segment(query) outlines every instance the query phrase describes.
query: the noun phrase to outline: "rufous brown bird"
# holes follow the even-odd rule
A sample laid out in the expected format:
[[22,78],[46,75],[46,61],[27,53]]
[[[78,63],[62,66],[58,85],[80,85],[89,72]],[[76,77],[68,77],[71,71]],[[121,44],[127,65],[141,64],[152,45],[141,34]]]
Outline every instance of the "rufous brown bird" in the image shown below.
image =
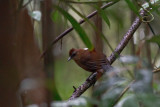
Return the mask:
[[110,67],[111,67],[108,60],[107,61],[106,55],[105,55],[101,52],[99,52],[94,49],[91,51],[90,52],[87,48],[81,49],[76,49],[72,48],[69,52],[69,56],[68,61],[72,59],[82,68],[87,71],[94,73],[94,72],[101,73],[102,73],[102,71],[103,69],[103,72]]

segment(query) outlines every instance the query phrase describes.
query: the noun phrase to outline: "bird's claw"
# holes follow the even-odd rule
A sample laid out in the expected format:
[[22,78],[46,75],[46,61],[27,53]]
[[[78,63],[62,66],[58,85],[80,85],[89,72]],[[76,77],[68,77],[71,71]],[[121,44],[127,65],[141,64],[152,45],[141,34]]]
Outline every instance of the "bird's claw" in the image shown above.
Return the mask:
[[75,86],[73,86],[74,90],[75,93],[76,91],[77,90]]

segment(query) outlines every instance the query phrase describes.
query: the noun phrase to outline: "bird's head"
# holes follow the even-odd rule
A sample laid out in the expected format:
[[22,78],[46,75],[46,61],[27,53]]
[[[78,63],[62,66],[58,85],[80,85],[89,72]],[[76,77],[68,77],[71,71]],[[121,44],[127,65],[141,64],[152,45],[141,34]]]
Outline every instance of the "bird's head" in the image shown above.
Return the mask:
[[77,55],[77,57],[85,51],[89,50],[87,49],[89,48],[80,49],[76,49],[72,48],[69,52],[69,56],[68,61],[70,61],[70,60],[75,58]]
[[78,51],[77,49],[72,48],[69,52],[69,56],[68,61],[69,61],[76,56],[76,55]]

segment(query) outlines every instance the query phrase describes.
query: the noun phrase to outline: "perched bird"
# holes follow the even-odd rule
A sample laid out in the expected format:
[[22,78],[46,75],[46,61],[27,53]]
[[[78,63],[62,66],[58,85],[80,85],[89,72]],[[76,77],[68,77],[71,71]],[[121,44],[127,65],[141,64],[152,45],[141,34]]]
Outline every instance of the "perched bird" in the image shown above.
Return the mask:
[[99,52],[94,49],[91,51],[90,52],[87,48],[81,49],[76,49],[72,48],[69,52],[69,56],[68,61],[72,59],[82,68],[87,71],[94,73],[95,72],[103,74],[101,73],[105,71],[103,70],[105,70],[111,67],[108,60],[107,61],[106,55],[105,55],[101,52]]

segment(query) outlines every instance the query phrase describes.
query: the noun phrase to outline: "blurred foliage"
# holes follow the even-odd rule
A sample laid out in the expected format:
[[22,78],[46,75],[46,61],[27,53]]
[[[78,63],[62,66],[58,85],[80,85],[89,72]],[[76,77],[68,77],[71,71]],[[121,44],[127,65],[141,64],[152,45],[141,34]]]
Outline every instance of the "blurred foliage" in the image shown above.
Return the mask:
[[156,43],[156,44],[160,46],[160,35],[156,35],[158,36],[155,36],[148,40],[148,42]]
[[135,13],[136,13],[137,16],[139,16],[139,13],[137,8],[134,3],[130,0],[125,0],[131,10]]
[[[133,3],[133,0],[107,0],[103,1],[99,0],[90,0],[92,1],[78,0],[70,1],[64,0],[56,1],[56,2],[53,6],[53,10],[50,16],[54,23],[57,35],[61,33],[67,28],[72,26],[76,30],[64,37],[62,41],[54,45],[54,49],[53,53],[55,57],[54,70],[54,77],[55,85],[57,92],[57,98],[53,100],[63,100],[61,101],[54,101],[51,105],[55,107],[75,106],[84,107],[88,106],[89,107],[97,105],[99,107],[157,107],[160,103],[160,79],[155,77],[154,75],[160,75],[157,73],[152,73],[152,71],[160,66],[159,53],[160,40],[159,21],[160,23],[159,1],[152,5],[148,0],[135,0]],[[156,19],[151,22],[146,22],[152,24],[153,29],[156,33],[156,37],[146,23],[139,28],[134,35],[133,39],[133,43],[129,43],[122,53],[120,58],[112,65],[116,69],[112,70],[119,76],[113,76],[110,72],[105,74],[102,79],[98,81],[92,89],[87,90],[83,95],[83,96],[70,102],[66,101],[71,95],[74,90],[73,86],[77,87],[81,85],[85,80],[90,73],[85,71],[76,65],[73,61],[67,63],[68,52],[70,48],[81,48],[88,47],[91,51],[93,48],[95,32],[97,30],[97,26],[94,25],[92,20],[87,19],[86,16],[95,10],[97,10],[99,15],[102,19],[102,24],[101,39],[103,39],[104,47],[104,53],[109,55],[121,40],[133,21],[133,16],[135,17],[139,16],[139,10],[143,8],[152,8],[152,11],[148,10],[150,14]],[[99,2],[103,5],[111,1],[117,1],[115,4],[105,9],[101,9],[98,4]],[[47,85],[52,92],[54,87],[50,86],[52,81],[48,80]],[[82,18],[87,22],[81,25],[77,22]],[[58,30],[63,27],[62,31]],[[151,64],[149,61],[151,57]],[[131,16],[131,11],[133,12]],[[146,31],[143,29],[147,29]],[[130,52],[135,51],[132,53]]]
[[[160,97],[158,94],[154,93],[155,90],[153,86],[152,85],[153,76],[151,75],[153,74],[152,71],[146,62],[139,59],[135,62],[135,60],[134,59],[132,63],[135,63],[136,63],[140,61],[143,63],[141,69],[133,70],[135,71],[131,73],[133,73],[136,75],[134,81],[130,82],[125,75],[121,76],[120,76],[122,72],[128,72],[123,70],[121,71],[120,71],[116,69],[112,70],[114,71],[108,72],[103,76],[101,80],[98,81],[93,90],[92,97],[79,97],[83,99],[85,103],[84,103],[81,105],[77,105],[78,102],[78,104],[82,101],[77,99],[73,100],[74,101],[78,101],[75,103],[66,102],[67,105],[72,105],[80,107],[88,105],[89,106],[93,105],[97,105],[99,107],[114,107],[112,106],[119,107],[155,107],[160,104]],[[116,76],[110,76],[110,73],[114,73],[112,72],[116,72],[117,75],[118,73],[118,77]],[[131,64],[131,60],[130,58],[129,61]],[[157,90],[157,87],[156,90],[159,91],[160,91],[160,89]],[[57,102],[53,102],[56,104],[57,104]],[[64,102],[60,103],[58,104],[64,104],[62,103]]]
[[79,23],[78,25],[78,22],[67,12],[63,9],[57,6],[57,9],[69,20],[73,27],[77,32],[84,43],[87,47],[88,48],[91,50],[93,49],[93,46],[90,41],[85,32],[81,27]]
[[[92,95],[88,95],[91,97],[80,97],[82,99],[86,102],[81,105],[77,105],[77,102],[81,103],[81,100],[75,99],[76,103],[71,103],[66,101],[64,102],[55,102],[52,104],[62,104],[59,106],[63,106],[63,104],[82,107],[80,106],[91,106],[96,105],[99,107],[114,107],[112,106],[119,107],[149,107],[151,106],[156,107],[159,103],[159,95],[155,94],[155,93],[160,91],[158,84],[153,83],[153,76],[152,69],[153,71],[152,65],[149,65],[148,59],[147,55],[143,56],[143,49],[141,46],[142,57],[137,54],[131,55],[130,52],[132,50],[128,45],[122,54],[127,54],[122,56],[118,59],[119,61],[114,64],[115,69],[116,70],[112,71],[119,75],[115,77],[109,76],[110,74],[104,75],[102,79],[97,82],[93,89]],[[124,34],[129,26],[129,20],[124,20],[129,18],[129,11],[134,11],[135,15],[139,16],[139,9],[142,7],[137,7],[137,4],[136,4],[130,0],[125,0],[125,2],[123,1],[118,2],[117,5],[114,5],[104,10],[100,9],[97,4],[93,5],[94,9],[97,9],[99,14],[103,20],[104,24],[103,26],[104,28],[103,32],[101,32],[105,34],[101,37],[107,39],[102,42],[106,43],[108,40],[107,46],[111,47],[115,47],[117,45],[114,41],[121,41],[116,38],[121,38],[123,35],[119,37],[116,34],[121,35],[119,34]],[[78,67],[72,62],[67,63],[64,61],[56,61],[56,86],[62,99],[66,99],[67,100],[74,90],[72,87],[74,85],[78,86],[83,83],[83,82],[89,73],[83,74],[86,72],[81,72],[82,69]],[[62,1],[60,2],[66,4],[66,6],[62,11],[60,7],[57,8],[66,18],[66,14],[70,14],[67,18],[71,24],[77,32],[81,39],[81,34],[79,34],[77,30],[82,29],[86,30],[86,37],[88,36],[91,41],[93,39],[92,33],[92,32],[87,31],[91,28],[85,28],[86,24],[85,24],[80,28],[76,19],[83,18],[86,22],[90,24],[92,29],[96,30],[96,27],[93,25],[92,20],[85,19],[87,13],[87,11],[83,11],[84,8],[88,8],[89,5],[92,9],[92,5],[85,4],[81,3],[77,6],[78,2],[84,2],[82,1],[74,1],[77,3],[71,2],[67,3]],[[72,35],[78,35],[74,33],[68,38],[67,43],[74,42],[72,38],[76,39],[77,43],[80,47],[85,47],[82,45],[82,41],[85,45],[87,43],[82,39],[81,43],[78,38],[72,37]],[[158,36],[154,36],[150,39],[146,38],[149,43],[152,42],[159,44]],[[144,39],[139,39],[138,43],[133,44],[137,50],[140,45],[140,42]],[[56,10],[53,17],[54,21],[58,14]],[[115,8],[121,7],[122,5],[123,9],[116,10]],[[67,52],[63,54],[66,59]],[[116,35],[116,36],[111,37],[107,35]],[[105,25],[106,23],[109,28],[108,30]],[[61,80],[61,78],[65,78],[65,81]],[[67,49],[71,47],[74,46],[67,46]],[[118,29],[117,31],[121,33],[114,32]],[[144,35],[139,34],[140,37]],[[86,47],[90,47],[87,44]],[[157,10],[156,5],[155,10]],[[153,59],[155,57],[153,54]],[[158,50],[158,47],[155,49]],[[63,68],[60,66],[63,65]],[[70,8],[72,11],[71,13]],[[127,17],[121,17],[126,16]],[[154,102],[154,104],[151,103]],[[101,3],[104,4],[106,3]],[[67,6],[68,3],[68,8]],[[68,13],[67,12],[68,9]]]

